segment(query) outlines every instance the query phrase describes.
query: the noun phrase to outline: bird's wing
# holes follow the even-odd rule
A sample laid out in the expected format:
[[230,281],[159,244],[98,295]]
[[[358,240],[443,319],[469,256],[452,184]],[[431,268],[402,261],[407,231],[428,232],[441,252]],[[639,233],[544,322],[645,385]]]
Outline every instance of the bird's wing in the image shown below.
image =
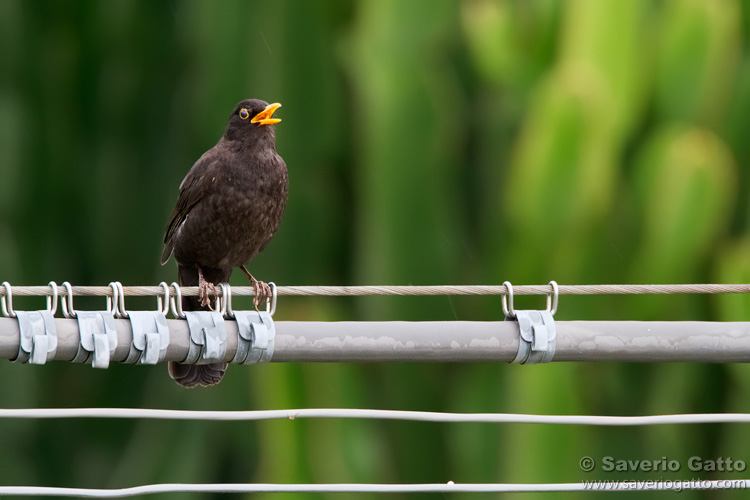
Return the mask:
[[177,203],[168,223],[164,239],[164,246],[161,258],[161,264],[164,265],[168,260],[173,250],[173,239],[178,229],[185,220],[193,207],[207,194],[205,189],[206,183],[200,182],[216,160],[210,151],[201,157],[191,169],[181,183],[179,197]]

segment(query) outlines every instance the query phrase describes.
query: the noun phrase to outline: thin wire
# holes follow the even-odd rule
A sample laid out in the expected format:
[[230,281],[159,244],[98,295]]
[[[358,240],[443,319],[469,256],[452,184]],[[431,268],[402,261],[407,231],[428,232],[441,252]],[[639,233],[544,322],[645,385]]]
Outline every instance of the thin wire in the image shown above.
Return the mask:
[[[386,295],[507,295],[508,291],[504,285],[453,285],[419,286],[277,286],[278,296],[363,296]],[[559,285],[559,295],[609,295],[632,294],[701,294],[750,293],[750,284],[623,284],[618,285]],[[95,296],[112,297],[114,291],[108,286],[72,286],[73,296]],[[163,296],[165,290],[159,286],[124,286],[124,296]],[[12,286],[13,296],[52,296],[52,291],[50,286]],[[551,285],[513,285],[514,295],[548,295],[551,291]],[[255,293],[252,286],[232,286],[232,295],[251,296]],[[181,287],[182,295],[198,296],[198,287]],[[59,296],[67,296],[66,289],[59,289]],[[0,287],[0,297],[7,295],[5,288]],[[174,294],[174,287],[170,287],[170,294]],[[217,294],[221,297],[221,291],[217,289]]]
[[485,484],[479,483],[385,484],[344,483],[332,484],[273,484],[263,483],[241,484],[155,484],[116,489],[91,489],[81,488],[0,486],[0,495],[77,497],[84,498],[119,498],[150,494],[167,493],[255,493],[262,492],[285,493],[404,493],[507,492],[568,492],[591,491],[641,491],[668,490],[672,491],[726,489],[750,489],[750,479],[733,479],[731,480],[693,480],[655,481],[651,480],[629,481],[583,481],[579,483],[518,484],[500,483]]
[[[734,480],[696,481],[583,481],[579,483],[519,484],[442,483],[422,484],[274,484],[259,483],[249,484],[155,484],[116,489],[100,489],[18,486],[0,486],[0,495],[77,497],[82,498],[120,498],[159,493],[252,493],[257,492],[294,493],[381,493],[522,492],[669,490],[750,489],[750,480]],[[310,409],[255,411],[192,411],[147,409],[82,408],[78,409],[0,409],[0,418],[139,418],[185,420],[243,420],[315,418],[374,418],[442,422],[486,422],[597,425],[642,425],[750,422],[750,414],[689,414],[623,417],[597,416],[562,416],[495,414],[477,413],[473,414],[357,409]]]
[[325,418],[332,419],[374,419],[453,423],[508,423],[605,426],[635,426],[679,424],[738,423],[750,423],[750,413],[704,414],[684,414],[641,416],[540,415],[525,414],[429,412],[400,410],[356,409],[298,409],[276,410],[234,411],[210,411],[122,408],[39,408],[35,409],[0,409],[0,418],[27,418],[31,419],[64,418],[108,418],[221,421],[251,421],[277,419]]

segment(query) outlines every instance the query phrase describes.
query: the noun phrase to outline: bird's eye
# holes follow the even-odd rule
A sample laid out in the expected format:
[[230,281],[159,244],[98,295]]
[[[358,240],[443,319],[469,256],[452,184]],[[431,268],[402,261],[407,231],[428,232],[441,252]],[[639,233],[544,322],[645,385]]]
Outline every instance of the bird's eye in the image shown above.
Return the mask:
[[239,114],[240,118],[244,120],[249,118],[249,114],[247,110],[247,109],[244,108],[240,110]]

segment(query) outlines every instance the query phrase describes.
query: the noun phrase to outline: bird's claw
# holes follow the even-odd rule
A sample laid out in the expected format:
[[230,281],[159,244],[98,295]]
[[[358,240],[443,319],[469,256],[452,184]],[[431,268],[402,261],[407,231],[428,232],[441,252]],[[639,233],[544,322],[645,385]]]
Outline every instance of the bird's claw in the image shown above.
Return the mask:
[[272,296],[272,291],[270,287],[267,283],[258,280],[251,276],[251,283],[254,289],[253,303],[256,311],[259,311],[259,306],[268,302],[268,301]]
[[[213,283],[209,282],[202,278],[199,283],[199,298],[201,306],[208,307],[212,311],[214,310],[211,304],[214,299],[218,297],[215,285]],[[213,295],[213,299],[211,298]]]

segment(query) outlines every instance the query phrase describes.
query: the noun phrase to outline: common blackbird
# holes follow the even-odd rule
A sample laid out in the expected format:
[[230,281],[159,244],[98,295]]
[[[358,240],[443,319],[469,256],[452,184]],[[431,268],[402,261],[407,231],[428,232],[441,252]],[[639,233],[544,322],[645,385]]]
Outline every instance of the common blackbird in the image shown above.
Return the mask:
[[[199,286],[199,297],[183,297],[182,304],[184,310],[205,310],[211,308],[211,295],[216,295],[215,285],[228,281],[234,267],[241,267],[255,288],[255,303],[256,309],[263,295],[268,296],[268,285],[255,279],[243,265],[266,247],[279,225],[288,197],[288,174],[285,162],[276,152],[274,124],[282,121],[272,116],[281,105],[277,103],[271,104],[261,100],[249,99],[238,103],[231,115],[224,134],[215,146],[203,154],[186,175],[181,184],[178,201],[167,226],[161,260],[163,266],[173,253],[178,264],[179,282],[182,286]],[[227,363],[194,365],[169,362],[169,375],[183,387],[210,386],[220,382],[227,368]]]

